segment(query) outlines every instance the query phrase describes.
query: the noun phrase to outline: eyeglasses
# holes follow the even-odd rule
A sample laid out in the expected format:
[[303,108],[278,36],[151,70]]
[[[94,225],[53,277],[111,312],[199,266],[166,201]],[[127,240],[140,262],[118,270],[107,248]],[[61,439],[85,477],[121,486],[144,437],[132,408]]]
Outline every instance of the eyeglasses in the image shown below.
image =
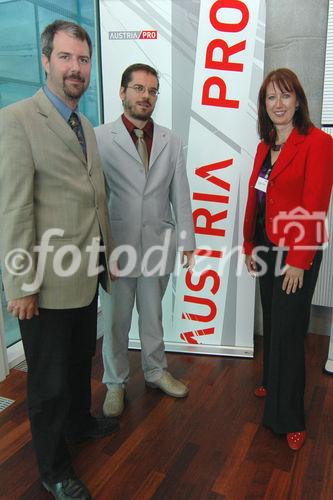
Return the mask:
[[139,84],[136,84],[132,86],[128,85],[127,87],[133,89],[136,93],[141,94],[142,94],[147,90],[148,90],[148,94],[152,97],[158,97],[156,96],[160,93],[159,92],[157,89],[153,88],[148,88],[144,86]]

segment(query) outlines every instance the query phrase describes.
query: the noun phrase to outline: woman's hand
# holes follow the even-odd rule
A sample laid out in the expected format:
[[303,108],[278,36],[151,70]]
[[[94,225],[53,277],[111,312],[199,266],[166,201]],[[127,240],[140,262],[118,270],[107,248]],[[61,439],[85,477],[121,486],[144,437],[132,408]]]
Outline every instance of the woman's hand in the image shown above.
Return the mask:
[[245,255],[245,262],[247,269],[249,273],[252,277],[255,277],[255,273],[257,269],[256,263],[252,255],[252,254],[248,255]]
[[302,288],[303,284],[304,272],[304,270],[293,266],[288,266],[287,264],[285,274],[282,286],[282,290],[287,292],[287,294],[294,293],[296,292],[298,288]]

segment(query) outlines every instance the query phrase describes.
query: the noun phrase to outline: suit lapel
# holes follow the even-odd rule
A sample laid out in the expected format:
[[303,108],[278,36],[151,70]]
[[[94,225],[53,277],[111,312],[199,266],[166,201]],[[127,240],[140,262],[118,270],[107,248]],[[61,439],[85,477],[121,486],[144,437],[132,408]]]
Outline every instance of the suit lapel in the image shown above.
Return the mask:
[[[33,98],[37,105],[39,113],[46,117],[46,125],[60,138],[83,163],[87,163],[80,145],[75,134],[57,110],[49,100],[42,89],[40,89]],[[88,152],[88,145],[87,150]]]
[[165,131],[165,129],[154,123],[154,130],[152,147],[149,164],[149,170],[152,168],[155,162],[162,151],[165,147],[168,142],[168,137]]
[[114,140],[126,153],[133,157],[136,161],[141,162],[141,159],[133,141],[120,116],[112,125],[111,133],[113,134]]
[[258,178],[259,174],[260,171],[269,149],[269,145],[264,142],[261,142],[259,146],[258,151],[256,155],[255,160],[253,171],[253,178],[256,179]]

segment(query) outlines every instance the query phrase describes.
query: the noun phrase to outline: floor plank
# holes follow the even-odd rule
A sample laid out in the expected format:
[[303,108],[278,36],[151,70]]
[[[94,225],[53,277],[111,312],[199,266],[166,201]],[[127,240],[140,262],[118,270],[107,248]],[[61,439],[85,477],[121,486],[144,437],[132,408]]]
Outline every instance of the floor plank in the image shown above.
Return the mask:
[[[106,500],[258,500],[331,500],[333,496],[333,377],[321,372],[327,356],[329,337],[311,334],[306,341],[307,386],[305,397],[308,439],[303,449],[296,453],[289,450],[284,436],[277,436],[261,425],[263,401],[253,396],[253,388],[260,382],[262,339],[256,337],[256,357],[252,360],[246,359],[180,354],[167,354],[170,371],[190,385],[190,393],[187,399],[173,399],[145,386],[140,366],[140,352],[130,351],[131,375],[126,397],[126,406],[118,433],[100,440],[87,442],[71,447],[75,469],[90,489],[95,499]],[[13,369],[7,379],[0,384],[0,395],[16,401],[0,415],[0,499],[46,500],[51,497],[41,487],[31,442],[25,399],[26,373]],[[106,389],[101,382],[102,375],[101,342],[99,341],[93,365],[93,412],[100,415]]]

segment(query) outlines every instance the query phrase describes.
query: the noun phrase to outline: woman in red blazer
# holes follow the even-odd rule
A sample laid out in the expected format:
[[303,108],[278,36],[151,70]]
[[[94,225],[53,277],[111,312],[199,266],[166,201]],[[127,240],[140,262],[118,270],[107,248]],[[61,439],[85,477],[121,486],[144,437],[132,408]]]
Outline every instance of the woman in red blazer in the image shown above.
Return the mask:
[[288,447],[297,451],[305,442],[304,390],[305,384],[304,339],[308,326],[312,296],[314,291],[322,257],[322,244],[327,241],[325,219],[330,200],[333,180],[333,138],[315,127],[310,120],[306,96],[297,76],[289,69],[282,68],[269,73],[261,87],[258,100],[258,128],[261,141],[258,146],[250,182],[244,224],[244,250],[247,269],[253,275],[258,275],[263,313],[264,355],[262,386],[256,388],[255,396],[265,397],[264,424],[279,434],[287,434]]

